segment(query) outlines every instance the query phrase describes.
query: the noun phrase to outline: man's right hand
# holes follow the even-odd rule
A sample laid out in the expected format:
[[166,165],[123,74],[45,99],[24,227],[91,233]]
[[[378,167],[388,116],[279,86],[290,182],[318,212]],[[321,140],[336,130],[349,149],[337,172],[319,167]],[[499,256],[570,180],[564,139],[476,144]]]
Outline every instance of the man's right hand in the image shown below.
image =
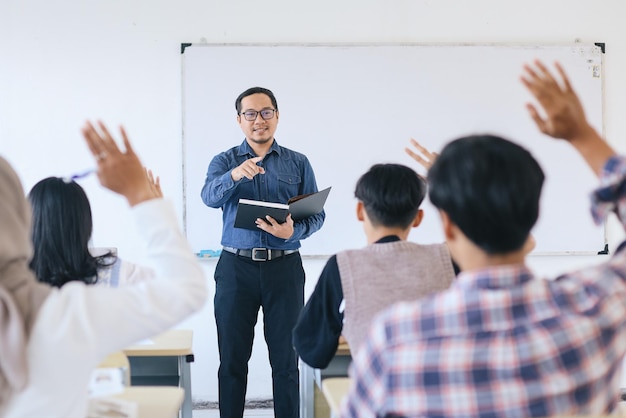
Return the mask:
[[615,154],[614,150],[604,141],[587,120],[581,103],[562,67],[558,63],[555,65],[562,80],[560,85],[541,61],[534,61],[535,69],[528,65],[524,66],[525,74],[520,79],[536,99],[544,112],[545,118],[541,117],[537,109],[531,104],[527,104],[530,115],[541,132],[552,137],[565,139],[576,148],[595,173],[599,175],[606,161]]
[[245,177],[251,180],[258,174],[264,174],[266,170],[262,167],[256,164],[264,158],[262,157],[255,157],[246,160],[242,164],[235,168],[231,172],[231,177],[234,181],[238,181]]

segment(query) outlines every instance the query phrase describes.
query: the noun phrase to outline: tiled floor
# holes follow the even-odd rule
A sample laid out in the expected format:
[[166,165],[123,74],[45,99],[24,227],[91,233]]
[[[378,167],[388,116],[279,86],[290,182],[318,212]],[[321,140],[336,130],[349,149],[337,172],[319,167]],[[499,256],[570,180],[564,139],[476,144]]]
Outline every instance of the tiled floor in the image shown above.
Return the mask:
[[[273,417],[274,413],[273,409],[267,408],[265,409],[246,409],[244,412],[244,417]],[[219,418],[219,411],[216,409],[206,409],[202,410],[193,410],[193,418]]]

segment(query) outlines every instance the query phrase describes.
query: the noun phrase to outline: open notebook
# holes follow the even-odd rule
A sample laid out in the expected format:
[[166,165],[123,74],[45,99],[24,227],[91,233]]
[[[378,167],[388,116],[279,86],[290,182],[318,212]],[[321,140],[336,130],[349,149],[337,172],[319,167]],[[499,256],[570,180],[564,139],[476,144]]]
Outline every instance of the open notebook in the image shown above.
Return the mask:
[[320,213],[323,209],[331,188],[329,187],[317,192],[298,196],[291,198],[287,204],[267,202],[245,199],[239,199],[237,212],[234,224],[235,228],[241,228],[253,230],[258,230],[256,223],[256,218],[264,219],[268,215],[275,219],[280,223],[284,223],[290,212],[294,221],[301,220],[313,215]]

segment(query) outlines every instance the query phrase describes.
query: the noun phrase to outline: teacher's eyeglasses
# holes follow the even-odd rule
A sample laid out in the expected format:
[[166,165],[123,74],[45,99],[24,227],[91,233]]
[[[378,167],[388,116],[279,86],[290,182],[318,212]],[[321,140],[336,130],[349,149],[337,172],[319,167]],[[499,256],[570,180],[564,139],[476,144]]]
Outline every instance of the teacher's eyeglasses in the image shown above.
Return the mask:
[[238,114],[243,115],[244,119],[248,121],[252,121],[256,120],[257,117],[260,113],[262,119],[264,120],[268,120],[273,118],[275,113],[278,110],[274,109],[264,109],[260,111],[251,110],[247,110]]

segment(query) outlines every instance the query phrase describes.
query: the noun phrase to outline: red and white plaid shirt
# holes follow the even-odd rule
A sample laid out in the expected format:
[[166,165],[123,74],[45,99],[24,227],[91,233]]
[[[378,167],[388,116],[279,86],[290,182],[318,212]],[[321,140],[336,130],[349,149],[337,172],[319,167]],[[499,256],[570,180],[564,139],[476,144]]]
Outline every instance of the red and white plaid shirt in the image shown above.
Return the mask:
[[[500,266],[461,274],[448,290],[419,301],[395,305],[378,316],[372,327],[367,341],[355,357],[350,372],[353,382],[348,396],[342,405],[341,416],[375,417],[386,416],[524,417],[575,414],[597,414],[611,412],[620,398],[621,362],[626,351],[626,246],[622,245],[606,263],[583,269],[549,281],[537,278],[523,265]],[[626,157],[614,157],[607,162],[601,177],[602,187],[593,193],[593,215],[598,222],[610,212],[617,212],[623,224],[626,219]]]

